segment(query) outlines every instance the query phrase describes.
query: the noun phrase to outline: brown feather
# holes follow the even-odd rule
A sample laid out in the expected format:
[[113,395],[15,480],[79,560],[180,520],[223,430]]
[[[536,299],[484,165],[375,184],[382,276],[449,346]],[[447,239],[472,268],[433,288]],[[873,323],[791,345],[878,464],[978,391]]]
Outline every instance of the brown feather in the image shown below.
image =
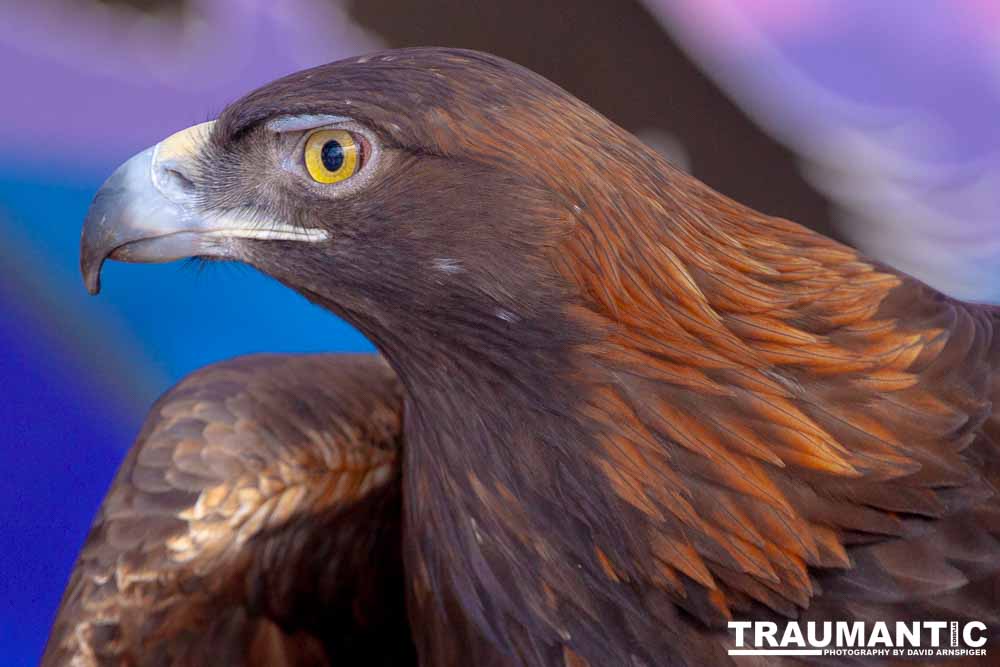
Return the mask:
[[171,664],[324,665],[346,660],[395,665],[413,658],[404,612],[399,554],[398,442],[400,427],[399,387],[387,366],[373,357],[302,356],[298,357],[259,356],[243,358],[209,367],[184,380],[157,403],[110,490],[71,577],[42,664]]

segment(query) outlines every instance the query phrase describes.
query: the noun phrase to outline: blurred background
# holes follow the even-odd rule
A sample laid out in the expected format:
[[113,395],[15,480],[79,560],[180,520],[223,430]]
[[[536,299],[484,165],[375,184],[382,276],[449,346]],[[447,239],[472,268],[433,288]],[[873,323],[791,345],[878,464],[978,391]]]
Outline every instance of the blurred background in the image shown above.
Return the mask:
[[412,45],[460,46],[497,52],[553,79],[720,191],[768,213],[788,217],[846,242],[959,298],[1000,303],[1000,3],[990,0],[908,2],[904,0],[509,0],[493,3],[456,0],[188,0],[182,3],[151,0],[0,1],[0,557],[0,665],[35,665],[70,568],[105,489],[151,402],[181,376],[202,365],[243,353],[262,351],[372,350],[356,331],[246,268],[107,265],[101,298],[87,298],[77,271],[78,232],[91,196],[112,169],[132,154],[178,129],[212,118],[245,91],[292,71],[379,48]]

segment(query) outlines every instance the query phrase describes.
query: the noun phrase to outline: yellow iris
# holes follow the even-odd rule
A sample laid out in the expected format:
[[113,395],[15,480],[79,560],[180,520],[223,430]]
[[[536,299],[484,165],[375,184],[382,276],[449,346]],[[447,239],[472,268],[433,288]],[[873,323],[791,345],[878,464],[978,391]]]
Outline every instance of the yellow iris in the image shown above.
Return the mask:
[[304,157],[307,170],[311,177],[318,183],[329,184],[340,182],[355,174],[360,165],[358,144],[350,132],[342,130],[317,130],[307,138],[304,151]]

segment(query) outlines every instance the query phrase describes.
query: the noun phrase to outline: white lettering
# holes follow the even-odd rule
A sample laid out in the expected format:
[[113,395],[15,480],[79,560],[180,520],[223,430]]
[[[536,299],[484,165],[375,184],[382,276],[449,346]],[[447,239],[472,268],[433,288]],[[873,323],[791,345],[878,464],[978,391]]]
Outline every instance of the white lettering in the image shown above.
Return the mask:
[[752,622],[748,621],[730,621],[728,624],[729,629],[736,631],[736,647],[744,647],[744,630],[748,629],[752,626]]
[[799,647],[805,647],[806,644],[800,628],[797,622],[792,621],[786,624],[785,630],[781,640],[781,646],[784,647],[794,646]]
[[[963,640],[966,645],[975,648],[981,647],[986,643],[987,639],[984,633],[986,629],[986,625],[984,623],[977,621],[973,621],[966,624],[963,629]],[[979,636],[976,640],[972,638],[972,629],[979,630]]]
[[909,625],[903,622],[896,622],[896,646],[902,646],[907,645],[911,647],[920,647],[921,624],[917,622],[910,623]]
[[773,622],[765,621],[757,623],[755,630],[755,646],[760,647],[764,645],[764,640],[767,639],[767,645],[771,647],[777,647],[778,645],[775,639],[777,631],[777,625]]
[[870,647],[880,644],[886,647],[892,646],[892,640],[887,626],[885,622],[880,621],[875,624],[874,629],[868,639],[867,645]]
[[931,646],[936,647],[940,647],[940,634],[941,630],[947,628],[948,623],[944,621],[924,621],[924,627],[930,629],[932,633],[932,639]]
[[808,622],[807,626],[808,642],[811,647],[826,647],[831,643],[833,636],[831,621],[822,622],[823,634],[821,639],[817,638],[816,633],[817,622]]
[[982,621],[961,622],[955,621],[876,621],[869,623],[861,621],[809,621],[804,629],[800,621],[788,621],[781,624],[769,621],[730,621],[728,627],[736,637],[730,655],[772,655],[907,656],[951,656],[986,655],[989,637],[988,626]]
[[844,647],[844,646],[851,647],[863,645],[864,623],[859,621],[848,624],[847,622],[838,622],[836,627],[837,631],[837,646]]

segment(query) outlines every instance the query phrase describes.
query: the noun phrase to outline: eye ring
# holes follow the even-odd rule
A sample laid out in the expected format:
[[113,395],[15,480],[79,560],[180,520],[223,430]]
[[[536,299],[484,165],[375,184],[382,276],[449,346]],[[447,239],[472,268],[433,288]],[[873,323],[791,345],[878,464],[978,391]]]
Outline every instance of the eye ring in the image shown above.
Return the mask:
[[303,151],[306,169],[310,177],[316,182],[322,184],[333,184],[343,181],[357,173],[361,167],[363,158],[362,151],[363,142],[358,139],[349,131],[338,129],[322,129],[313,132],[307,137]]

